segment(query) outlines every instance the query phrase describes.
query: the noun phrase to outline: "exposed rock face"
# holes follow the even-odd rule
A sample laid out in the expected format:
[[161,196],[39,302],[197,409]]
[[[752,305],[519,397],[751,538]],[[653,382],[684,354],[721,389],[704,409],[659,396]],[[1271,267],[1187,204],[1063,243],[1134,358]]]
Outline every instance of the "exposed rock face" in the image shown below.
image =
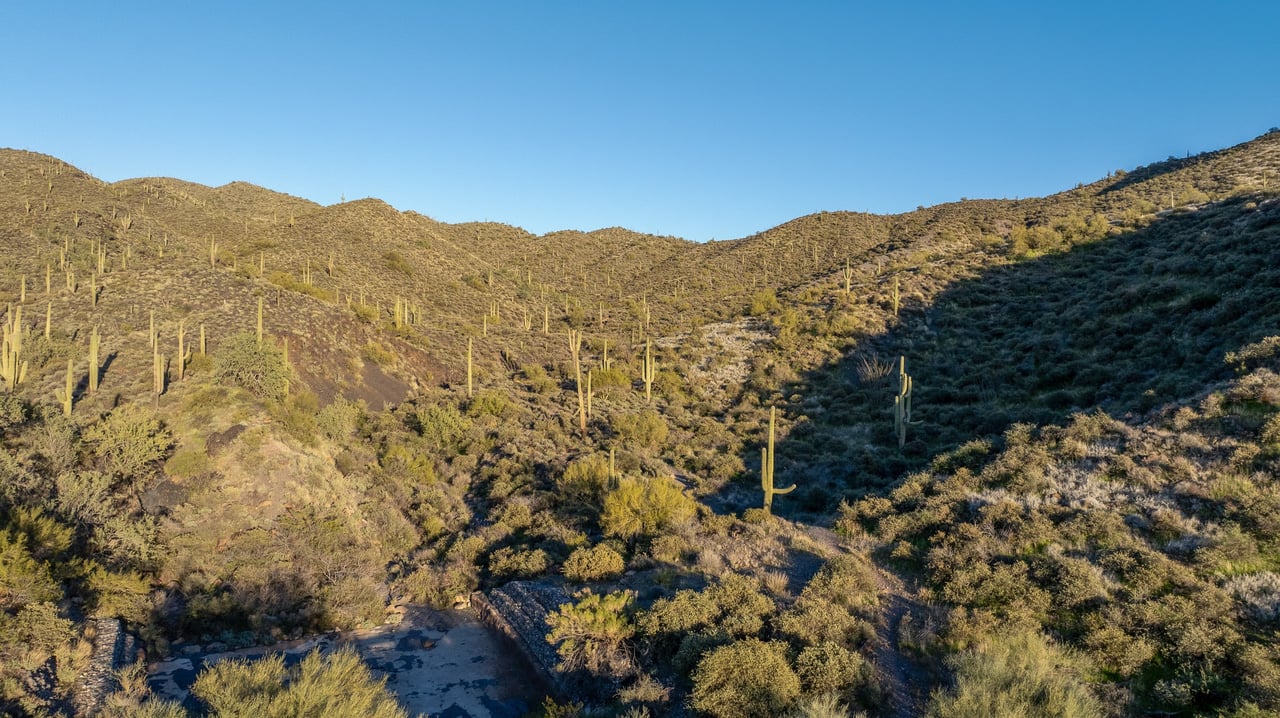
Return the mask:
[[578,677],[558,672],[555,667],[560,660],[553,646],[546,641],[548,631],[547,616],[562,604],[571,602],[571,598],[561,586],[535,582],[513,582],[485,593],[477,592],[472,595],[471,604],[481,620],[509,637],[559,699],[582,693]]
[[96,715],[107,695],[120,688],[115,673],[133,661],[137,648],[136,638],[124,631],[119,620],[112,618],[91,619],[94,630],[93,651],[87,667],[80,677],[74,694],[73,703],[76,716],[89,716]]

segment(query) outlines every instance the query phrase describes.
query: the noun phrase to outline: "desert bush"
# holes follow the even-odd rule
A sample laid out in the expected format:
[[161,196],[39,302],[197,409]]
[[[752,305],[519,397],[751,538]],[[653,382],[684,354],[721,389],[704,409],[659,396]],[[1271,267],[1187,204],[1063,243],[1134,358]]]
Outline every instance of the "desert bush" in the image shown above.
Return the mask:
[[285,362],[283,351],[271,341],[258,342],[255,333],[242,332],[231,336],[217,348],[214,356],[215,378],[221,381],[228,381],[246,389],[255,395],[274,400],[282,399],[287,393],[292,372]]
[[101,525],[114,511],[114,502],[110,494],[112,480],[110,476],[97,471],[87,470],[64,472],[58,475],[56,481],[56,510],[65,520],[75,525],[88,526]]
[[49,564],[34,559],[23,538],[8,531],[0,531],[0,609],[15,609],[31,603],[49,602],[61,598],[61,591],[51,572]]
[[429,444],[441,451],[453,453],[472,426],[469,418],[465,418],[453,404],[432,404],[418,407],[414,413],[418,431]]
[[332,441],[339,441],[349,436],[355,430],[363,412],[361,405],[338,396],[329,404],[320,410],[316,418],[318,429],[324,437]]
[[624,414],[616,415],[612,421],[612,427],[627,447],[634,449],[656,449],[662,446],[668,438],[669,430],[665,420],[656,412],[651,409],[637,414]]
[[591,506],[598,506],[609,482],[609,467],[607,458],[598,454],[592,454],[572,461],[566,468],[564,472],[557,480],[557,487],[564,498],[573,501],[581,502]]
[[496,576],[510,578],[531,578],[546,572],[549,566],[549,559],[545,549],[528,549],[520,550],[509,547],[503,547],[489,556],[489,571]]
[[0,395],[0,434],[17,427],[26,420],[27,408],[24,402],[14,394],[6,392]]
[[566,577],[571,581],[583,582],[609,580],[621,575],[626,565],[623,556],[606,545],[598,545],[590,548],[583,547],[574,550],[564,562],[563,569]]
[[801,650],[796,660],[796,669],[804,689],[810,693],[833,693],[847,696],[859,689],[873,678],[873,670],[864,658],[835,643],[825,642],[812,646],[808,646]]
[[539,364],[528,364],[521,367],[521,372],[530,391],[542,395],[550,394],[554,390],[556,385],[555,380],[548,375],[545,368]]
[[220,662],[202,672],[192,687],[192,693],[207,706],[210,714],[216,718],[285,718],[291,716],[314,715],[335,718],[408,718],[391,693],[385,689],[385,678],[376,681],[357,653],[350,648],[343,648],[326,655],[313,650],[296,666],[286,668],[282,654],[251,661],[235,659]]
[[992,638],[986,646],[959,654],[948,661],[955,673],[955,685],[951,690],[935,692],[929,707],[929,715],[941,718],[1011,718],[1030,715],[1064,718],[1081,718],[1104,715],[1096,700],[1078,679],[1074,659],[1036,633],[1020,633],[1012,636]]
[[134,478],[147,466],[163,457],[172,443],[170,434],[160,423],[151,410],[136,404],[123,404],[115,409],[103,419],[90,426],[84,433],[84,440],[90,444],[95,455],[109,472],[124,478]]
[[622,478],[615,489],[607,493],[604,499],[604,508],[601,518],[601,525],[606,535],[630,539],[642,535],[654,535],[667,532],[694,519],[697,505],[695,501],[684,494],[683,490],[674,480],[663,478],[650,479]]
[[584,668],[596,675],[623,676],[633,668],[624,644],[634,633],[634,628],[629,618],[627,609],[634,599],[634,593],[626,590],[607,594],[595,594],[587,590],[576,603],[563,604],[546,618],[551,630],[546,637],[547,642],[557,644],[557,653],[562,658],[557,670],[568,671]]
[[800,694],[800,680],[787,661],[784,644],[751,638],[710,650],[698,665],[692,676],[691,704],[696,710],[721,718],[770,718],[781,714],[791,707]]
[[1224,588],[1236,598],[1249,616],[1260,623],[1269,624],[1280,623],[1280,575],[1266,571],[1253,574],[1238,576],[1227,581]]

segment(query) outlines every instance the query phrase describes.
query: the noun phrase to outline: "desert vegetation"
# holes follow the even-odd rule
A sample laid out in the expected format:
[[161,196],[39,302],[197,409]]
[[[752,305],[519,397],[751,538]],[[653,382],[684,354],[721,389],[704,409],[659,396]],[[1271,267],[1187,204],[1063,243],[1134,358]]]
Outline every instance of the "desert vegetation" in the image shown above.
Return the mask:
[[[1280,574],[1275,477],[1280,476],[1280,198],[1263,181],[1280,166],[1280,133],[1233,148],[1131,170],[1044,199],[963,201],[891,216],[820,212],[743,239],[701,245],[615,229],[536,236],[496,223],[449,225],[369,199],[325,207],[241,183],[213,188],[157,178],[106,184],[48,156],[0,151],[0,302],[5,306],[0,390],[0,713],[68,716],[94,640],[87,618],[116,617],[141,639],[146,659],[196,642],[232,648],[387,622],[405,602],[462,610],[473,592],[523,582],[562,587],[568,597],[537,630],[573,691],[542,703],[543,715],[1001,715],[1261,715],[1280,710]],[[194,695],[211,715],[402,714],[377,677],[347,652],[284,663],[221,664],[198,679]],[[148,696],[136,668],[102,709],[118,715],[185,716],[184,708]]]

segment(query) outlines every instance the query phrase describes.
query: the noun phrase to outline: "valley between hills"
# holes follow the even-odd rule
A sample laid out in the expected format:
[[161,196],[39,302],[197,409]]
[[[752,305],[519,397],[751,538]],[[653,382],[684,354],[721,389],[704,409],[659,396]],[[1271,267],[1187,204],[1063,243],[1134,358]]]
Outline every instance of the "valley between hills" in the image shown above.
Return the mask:
[[[224,661],[203,667],[185,705],[149,693],[146,666],[215,646],[225,652],[389,625],[425,611],[452,626],[482,618],[543,678],[522,709],[535,716],[1264,716],[1280,709],[1280,129],[1233,148],[1133,168],[1041,199],[965,200],[887,216],[837,211],[808,215],[746,238],[701,244],[614,228],[535,235],[500,223],[448,224],[368,198],[326,206],[240,182],[214,188],[163,177],[105,183],[49,155],[0,149],[0,306],[5,306],[0,386],[0,713],[19,716],[407,716],[382,669],[339,647],[295,660]],[[100,665],[104,631],[119,625],[135,646]],[[417,627],[414,641],[445,635]]]

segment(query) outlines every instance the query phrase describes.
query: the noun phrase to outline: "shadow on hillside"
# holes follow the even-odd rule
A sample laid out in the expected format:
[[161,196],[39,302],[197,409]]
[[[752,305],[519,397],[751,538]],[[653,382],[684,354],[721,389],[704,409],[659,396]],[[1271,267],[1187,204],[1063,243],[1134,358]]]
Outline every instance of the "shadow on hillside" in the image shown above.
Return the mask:
[[[794,401],[786,410],[798,422],[777,449],[778,484],[798,483],[800,490],[775,504],[783,515],[823,515],[833,510],[839,496],[878,490],[897,481],[904,472],[926,467],[933,458],[980,437],[996,442],[1013,423],[1063,423],[1074,413],[1101,409],[1116,417],[1135,417],[1168,401],[1194,397],[1213,382],[1231,376],[1224,354],[1280,331],[1280,200],[1259,202],[1257,197],[1228,200],[1191,212],[1168,215],[1149,227],[1060,253],[997,268],[949,287],[928,306],[904,307],[899,323],[885,334],[861,338],[854,352],[782,389]],[[892,415],[897,370],[874,379],[866,366],[874,358],[885,368],[903,354],[914,381],[913,420],[904,449],[898,450]],[[758,469],[758,447],[751,446],[745,459],[751,473]]]

